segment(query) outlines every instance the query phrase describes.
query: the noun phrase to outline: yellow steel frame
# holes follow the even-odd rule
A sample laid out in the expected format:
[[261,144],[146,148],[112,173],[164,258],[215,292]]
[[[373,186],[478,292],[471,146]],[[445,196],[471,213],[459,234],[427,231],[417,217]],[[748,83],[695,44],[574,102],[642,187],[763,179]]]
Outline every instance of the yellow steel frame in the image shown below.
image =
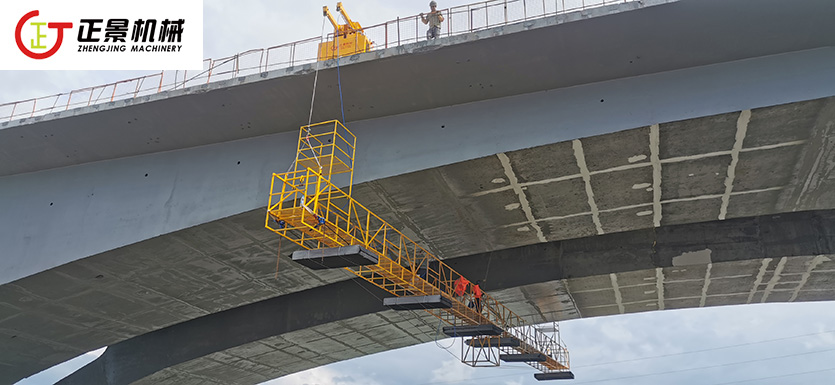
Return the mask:
[[[478,312],[453,294],[453,284],[461,275],[351,197],[356,137],[337,120],[305,126],[300,130],[297,154],[293,171],[272,175],[271,189],[265,227],[306,249],[360,245],[376,254],[379,262],[374,265],[348,267],[347,270],[396,296],[418,296],[439,294],[452,300],[453,306],[448,309],[425,310],[452,326],[494,324],[503,329],[506,335],[522,340],[522,346],[500,350],[527,353],[546,353],[548,361],[529,364],[543,371],[567,370],[569,366],[568,352],[558,341],[538,331],[494,298],[485,293],[482,298],[482,311]],[[347,175],[347,192],[333,184],[331,177],[340,174]],[[462,360],[474,367],[483,362],[478,359],[479,355],[462,353]],[[467,356],[476,357],[470,362],[466,361]]]

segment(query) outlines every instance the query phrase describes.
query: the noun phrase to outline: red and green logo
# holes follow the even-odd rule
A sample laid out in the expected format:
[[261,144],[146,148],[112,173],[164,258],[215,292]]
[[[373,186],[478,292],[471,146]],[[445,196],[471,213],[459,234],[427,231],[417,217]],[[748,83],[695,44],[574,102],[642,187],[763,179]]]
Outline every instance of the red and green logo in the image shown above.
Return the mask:
[[[48,58],[55,54],[61,46],[64,38],[64,30],[68,28],[72,28],[72,22],[51,22],[47,23],[41,22],[33,22],[29,24],[35,26],[37,30],[35,39],[30,39],[30,47],[33,49],[48,49],[47,51],[38,53],[34,52],[27,48],[22,39],[22,30],[27,21],[35,17],[39,16],[39,10],[34,10],[24,15],[19,21],[16,27],[15,34],[15,39],[18,47],[22,53],[31,58],[40,60]],[[42,34],[41,27],[45,25],[51,29],[57,29],[57,40],[53,47],[49,48],[41,44],[41,38],[46,38],[47,36]]]

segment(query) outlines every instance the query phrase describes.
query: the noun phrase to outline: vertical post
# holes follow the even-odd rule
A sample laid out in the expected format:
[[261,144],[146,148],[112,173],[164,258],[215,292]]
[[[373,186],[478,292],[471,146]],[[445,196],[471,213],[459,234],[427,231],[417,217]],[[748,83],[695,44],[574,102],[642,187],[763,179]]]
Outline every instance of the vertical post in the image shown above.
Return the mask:
[[526,5],[526,0],[522,0],[523,6],[523,20],[527,20]]
[[[272,205],[273,197],[275,194],[274,187],[275,189],[275,184],[276,174],[273,173],[271,179],[271,185],[269,198],[268,203],[268,211],[267,222],[269,219],[269,210],[272,210]],[[282,189],[281,194],[278,199],[279,199],[279,210],[282,204],[287,183],[283,181],[282,185]]]
[[419,41],[419,34],[418,17],[420,16],[415,16],[415,37],[415,42]]
[[506,25],[508,22],[508,15],[507,4],[507,0],[504,0],[503,6],[504,8],[504,24]]
[[383,235],[382,242],[383,246],[382,251],[383,256],[388,257],[387,252],[387,248],[388,246],[386,241],[387,239],[387,233],[388,227],[384,225],[383,226]]
[[473,10],[468,6],[467,10],[468,12],[469,20],[468,31],[471,32],[472,32],[473,28],[473,15],[472,17]]
[[[290,66],[292,67],[294,64],[294,57],[296,45],[296,43],[293,43],[291,46],[290,59]],[[317,61],[318,59],[318,52],[317,54]],[[318,50],[318,47],[317,48]]]
[[163,79],[164,71],[161,71],[160,76],[160,81],[159,85],[158,92],[161,92],[161,88],[163,83]]
[[138,82],[135,88],[134,97],[132,98],[136,98],[141,88],[141,87],[144,83],[146,76],[143,76],[140,82]]
[[447,23],[447,28],[448,32],[447,33],[447,37],[451,36],[451,24],[452,20],[451,15],[451,9],[449,8],[445,11],[447,11],[447,19],[446,17]]
[[400,31],[400,24],[399,17],[397,17],[397,38],[398,43],[397,46],[400,46],[401,42]]
[[52,107],[50,108],[50,112],[52,112],[57,104],[57,103],[59,99],[62,94],[59,93],[59,94],[54,97],[56,98],[55,100]]
[[210,58],[209,65],[207,76],[207,80],[206,84],[208,84],[210,81],[213,69],[214,69],[214,60]]
[[384,25],[385,35],[385,39],[384,48],[388,49],[388,23],[387,21]]
[[14,116],[14,113],[16,109],[16,107],[18,103],[16,101],[13,105],[13,108],[11,114],[9,118],[9,121],[12,121]]
[[88,100],[88,105],[86,106],[90,106],[90,105],[92,101],[92,96],[94,92],[95,88],[94,86],[91,90],[90,88],[90,96]]
[[34,115],[36,107],[37,101],[37,99],[33,99],[33,108],[32,112],[30,116],[30,118]]
[[113,101],[115,97],[115,93],[116,89],[118,83],[114,83],[113,86],[113,90],[110,101],[112,102]]
[[366,222],[365,227],[363,232],[362,230],[364,241],[364,246],[369,247],[371,239],[369,238],[370,232],[370,211],[366,210]]

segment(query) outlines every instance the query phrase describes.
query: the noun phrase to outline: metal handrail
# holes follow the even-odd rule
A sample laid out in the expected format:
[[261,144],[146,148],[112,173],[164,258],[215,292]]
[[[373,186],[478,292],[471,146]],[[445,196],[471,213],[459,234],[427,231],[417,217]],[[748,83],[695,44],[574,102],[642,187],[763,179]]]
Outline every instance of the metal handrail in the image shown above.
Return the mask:
[[[231,56],[217,59],[208,58],[203,61],[204,70],[189,77],[189,71],[163,71],[143,76],[47,96],[0,104],[0,122],[33,117],[75,108],[147,96],[164,91],[173,90],[254,74],[316,62],[318,57],[318,44],[323,41],[321,37],[315,37],[265,48],[248,50]],[[639,0],[488,0],[441,10],[445,18],[440,37],[453,36],[522,21],[619,3],[635,2]],[[371,42],[371,51],[399,46],[425,40],[420,31],[425,28],[420,21],[420,15],[413,15],[362,28],[362,32]],[[327,38],[333,39],[332,32]]]

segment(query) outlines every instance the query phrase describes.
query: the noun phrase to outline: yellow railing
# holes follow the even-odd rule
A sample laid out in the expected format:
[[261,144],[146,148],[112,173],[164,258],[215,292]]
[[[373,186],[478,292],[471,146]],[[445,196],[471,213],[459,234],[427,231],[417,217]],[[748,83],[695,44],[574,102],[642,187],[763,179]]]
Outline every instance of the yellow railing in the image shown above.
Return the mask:
[[[346,267],[347,270],[396,296],[442,295],[452,301],[453,307],[446,309],[426,309],[431,313],[451,326],[494,324],[507,334],[522,341],[522,346],[513,349],[527,353],[546,353],[548,361],[530,364],[542,371],[568,369],[568,354],[559,342],[541,333],[486,292],[481,299],[481,309],[470,307],[466,299],[454,296],[454,282],[463,276],[351,197],[355,143],[355,136],[336,120],[303,127],[300,131],[297,155],[294,170],[285,173],[272,175],[266,227],[305,249],[313,249],[360,245],[378,256],[378,262],[373,265]],[[348,193],[336,186],[331,177],[347,173]]]

